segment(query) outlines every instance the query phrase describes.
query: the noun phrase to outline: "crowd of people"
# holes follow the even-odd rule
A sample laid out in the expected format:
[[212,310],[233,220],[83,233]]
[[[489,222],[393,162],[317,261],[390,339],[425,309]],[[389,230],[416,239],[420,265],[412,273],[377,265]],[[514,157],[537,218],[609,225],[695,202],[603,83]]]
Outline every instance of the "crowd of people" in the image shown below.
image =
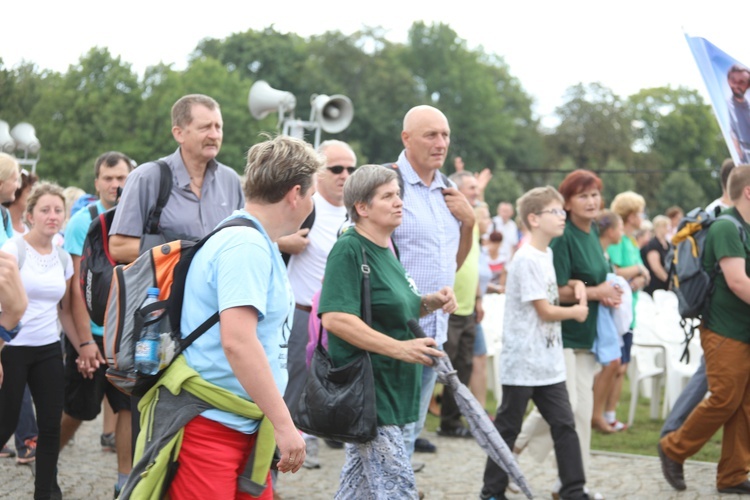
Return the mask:
[[[223,125],[220,105],[209,96],[193,94],[180,98],[172,107],[172,133],[178,147],[172,154],[137,166],[126,154],[110,151],[99,155],[92,170],[97,199],[75,204],[82,191],[38,180],[9,155],[0,152],[0,245],[0,429],[1,457],[15,457],[21,463],[36,462],[35,499],[63,498],[56,478],[58,455],[84,421],[92,421],[106,408],[101,445],[118,453],[114,498],[139,498],[138,490],[158,488],[170,498],[273,498],[284,473],[320,467],[318,438],[296,430],[291,412],[307,382],[310,347],[320,331],[334,366],[343,366],[367,351],[373,367],[378,433],[366,444],[325,440],[326,446],[346,449],[336,498],[421,499],[414,475],[425,466],[413,454],[439,452],[423,432],[428,411],[439,414],[438,436],[471,439],[450,386],[437,388],[433,359],[445,356],[483,405],[487,395],[487,346],[482,327],[485,294],[506,294],[499,379],[503,391],[493,423],[511,450],[544,460],[554,448],[559,480],[549,487],[557,499],[603,498],[586,487],[592,433],[628,432],[616,413],[633,343],[638,295],[669,287],[665,258],[683,211],[676,206],[648,221],[646,199],[631,190],[618,194],[605,209],[602,180],[592,171],[572,170],[559,185],[533,188],[514,202],[501,201],[494,218],[483,196],[491,171],[470,172],[457,157],[454,175],[441,174],[452,138],[448,118],[434,106],[418,105],[405,113],[401,135],[404,150],[391,164],[358,166],[355,152],[346,142],[327,140],[316,149],[303,141],[285,136],[269,137],[249,149],[243,177],[216,160],[222,145]],[[80,285],[84,239],[93,219],[116,206],[108,246],[114,261],[128,263],[150,248],[175,239],[198,241],[226,220],[241,218],[253,222],[217,231],[198,251],[187,275],[180,331],[191,332],[218,310],[220,320],[183,352],[163,376],[185,392],[170,404],[139,406],[139,398],[123,394],[107,381],[102,327],[90,319]],[[719,492],[749,493],[750,376],[744,368],[750,350],[747,323],[750,311],[749,247],[731,224],[719,221],[708,231],[706,268],[717,267],[715,296],[700,331],[705,358],[671,412],[657,446],[666,480],[677,490],[686,489],[681,465],[722,425],[724,437],[717,478]],[[172,458],[180,465],[168,475],[157,476],[134,443],[139,432],[160,432],[150,422],[179,421],[180,444]],[[709,207],[738,218],[750,232],[750,168],[727,162],[721,168],[722,196]],[[498,500],[516,488],[501,467],[488,458],[478,497]],[[168,201],[155,213],[166,171],[170,180]],[[407,323],[417,318],[425,336],[417,338]],[[275,442],[276,460],[266,453]]]

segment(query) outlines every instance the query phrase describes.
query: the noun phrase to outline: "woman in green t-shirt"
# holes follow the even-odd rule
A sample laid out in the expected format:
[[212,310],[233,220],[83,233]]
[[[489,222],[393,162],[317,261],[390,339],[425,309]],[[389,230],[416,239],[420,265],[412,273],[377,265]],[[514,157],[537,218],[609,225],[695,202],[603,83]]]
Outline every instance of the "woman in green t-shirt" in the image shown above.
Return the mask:
[[[370,351],[375,384],[378,426],[378,436],[366,444],[346,444],[346,457],[336,498],[417,498],[416,483],[402,435],[402,426],[418,419],[421,386],[421,365],[431,365],[432,357],[443,356],[432,338],[415,338],[407,326],[407,321],[440,309],[450,314],[457,306],[453,291],[448,287],[422,296],[390,247],[391,233],[401,224],[403,204],[400,198],[397,173],[380,165],[364,165],[348,178],[344,187],[344,203],[354,226],[340,237],[328,256],[318,312],[329,335],[328,349],[334,365],[342,366],[365,351]],[[361,318],[363,250],[370,270],[372,325],[368,326]]]

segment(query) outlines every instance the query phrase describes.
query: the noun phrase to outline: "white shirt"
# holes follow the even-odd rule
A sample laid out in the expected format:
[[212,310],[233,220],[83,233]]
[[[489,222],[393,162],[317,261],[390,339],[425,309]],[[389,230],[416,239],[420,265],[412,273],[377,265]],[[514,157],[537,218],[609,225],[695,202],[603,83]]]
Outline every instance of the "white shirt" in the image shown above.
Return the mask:
[[513,254],[513,249],[519,244],[518,228],[515,222],[511,219],[504,223],[501,217],[497,216],[492,219],[495,226],[495,230],[503,234],[503,239],[500,245],[498,261],[504,263],[506,263],[510,261]]
[[315,218],[311,229],[307,236],[310,242],[302,253],[291,256],[287,271],[296,302],[301,305],[310,306],[314,294],[321,288],[327,257],[337,239],[337,233],[346,219],[346,207],[332,205],[321,195],[317,191],[313,196],[315,208]]
[[528,244],[522,246],[517,252],[508,267],[502,349],[500,357],[500,381],[504,385],[530,386],[534,387],[554,384],[565,381],[566,375],[560,321],[550,322],[541,320],[531,301],[540,300],[547,300],[550,304],[559,305],[559,296],[552,251],[549,247],[543,252]]
[[[67,280],[71,278],[73,274],[72,259],[68,259],[66,269],[63,270],[57,249],[53,249],[51,253],[46,255],[39,254],[31,245],[24,241],[26,248],[26,255],[20,275],[28,297],[28,306],[21,320],[22,327],[17,336],[8,344],[14,346],[44,346],[60,341],[60,331],[58,327],[58,304],[65,294]],[[3,245],[2,249],[18,258],[18,251],[15,241],[9,240]]]

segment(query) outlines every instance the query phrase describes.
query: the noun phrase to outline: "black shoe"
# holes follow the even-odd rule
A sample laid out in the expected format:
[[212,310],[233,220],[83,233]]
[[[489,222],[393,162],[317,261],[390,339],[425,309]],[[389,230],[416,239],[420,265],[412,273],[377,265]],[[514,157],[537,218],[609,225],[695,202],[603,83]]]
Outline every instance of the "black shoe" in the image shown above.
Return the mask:
[[435,445],[428,440],[423,438],[416,438],[414,445],[414,451],[421,453],[436,453],[437,449]]
[[469,429],[462,426],[460,426],[450,429],[446,429],[438,428],[436,432],[440,436],[446,437],[463,438],[471,438],[473,437]]
[[718,489],[718,493],[741,494],[750,494],[750,480],[745,480],[745,481],[737,485],[730,487]]
[[675,489],[679,491],[682,491],[686,489],[686,484],[684,478],[683,465],[673,460],[666,455],[662,449],[661,444],[657,444],[657,448],[661,464],[663,474],[668,483]]
[[336,449],[341,449],[344,447],[344,443],[337,441],[329,439],[325,439],[324,441],[329,448]]

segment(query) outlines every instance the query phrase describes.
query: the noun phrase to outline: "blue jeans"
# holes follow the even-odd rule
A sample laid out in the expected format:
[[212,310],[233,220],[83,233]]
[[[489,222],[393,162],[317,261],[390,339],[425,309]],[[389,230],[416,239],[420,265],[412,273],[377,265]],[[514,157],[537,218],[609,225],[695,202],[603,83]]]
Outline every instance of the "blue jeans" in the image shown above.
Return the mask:
[[708,386],[706,372],[705,358],[701,356],[700,365],[683,390],[680,394],[669,414],[661,430],[661,438],[679,428],[698,404],[704,399],[708,390]]
[[15,448],[18,451],[25,446],[24,441],[38,436],[38,431],[36,419],[33,408],[31,394],[28,385],[26,385],[23,396],[19,418],[15,433]]
[[437,376],[437,374],[431,367],[423,366],[422,383],[420,399],[419,417],[418,421],[407,424],[403,427],[404,442],[409,458],[414,454],[414,445],[417,438],[420,434],[424,426],[430,402],[432,397]]

